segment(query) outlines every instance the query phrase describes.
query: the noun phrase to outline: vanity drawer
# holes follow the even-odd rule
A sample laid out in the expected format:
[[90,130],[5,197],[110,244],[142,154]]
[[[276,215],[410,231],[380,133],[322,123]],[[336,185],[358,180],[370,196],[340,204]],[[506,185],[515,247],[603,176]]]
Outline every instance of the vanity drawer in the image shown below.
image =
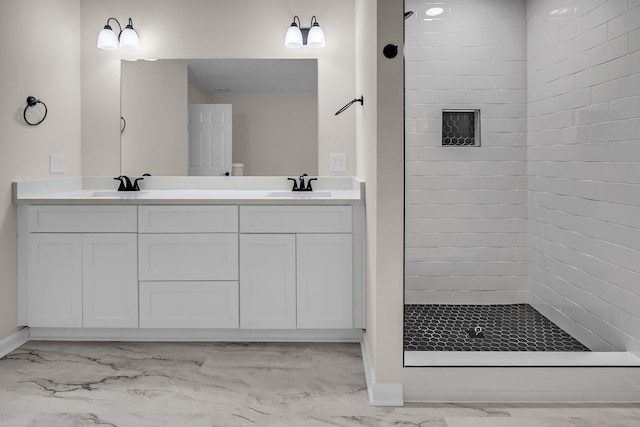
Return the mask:
[[240,206],[240,231],[244,233],[352,233],[352,206],[280,206]]
[[139,280],[238,280],[238,233],[229,234],[142,234],[138,235],[139,263]]
[[53,205],[41,206],[36,205],[28,207],[28,232],[109,232],[137,232],[137,206],[98,205],[60,206]]
[[238,232],[238,206],[140,206],[138,212],[138,227],[139,233],[202,233],[225,232]]
[[140,314],[140,328],[239,328],[239,294],[237,281],[224,281],[222,282],[140,282],[139,288]]

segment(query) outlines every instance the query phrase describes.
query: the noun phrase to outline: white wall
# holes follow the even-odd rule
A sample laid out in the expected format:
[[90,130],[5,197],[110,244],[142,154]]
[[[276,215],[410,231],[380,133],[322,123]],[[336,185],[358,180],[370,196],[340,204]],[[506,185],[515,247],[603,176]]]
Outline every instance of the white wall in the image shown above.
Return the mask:
[[[282,0],[275,2],[259,0],[181,0],[82,0],[82,19],[81,47],[82,59],[82,149],[84,175],[117,175],[120,171],[120,59],[124,57],[169,59],[178,58],[318,58],[318,160],[318,173],[324,175],[355,175],[355,114],[353,109],[343,115],[349,120],[337,120],[333,114],[355,95],[355,58],[354,1],[336,0]],[[109,17],[117,17],[122,23],[131,17],[141,39],[142,51],[135,53],[101,51],[95,47],[97,35]],[[314,14],[325,32],[327,45],[324,49],[286,49],[283,44],[284,35],[294,15],[298,15],[305,26],[309,24]],[[342,153],[348,156],[348,169],[345,173],[328,171],[329,153]]]
[[121,113],[126,121],[126,126],[121,135],[121,173],[130,176],[140,176],[144,173],[172,176],[187,175],[188,169],[188,87],[187,64],[180,60],[123,62],[121,66],[122,79],[121,86]]
[[189,84],[188,87],[188,104],[202,104],[207,102],[207,93],[198,88],[194,86]]
[[[0,84],[0,303],[0,340],[14,332],[17,326],[16,247],[16,207],[12,205],[11,182],[15,180],[65,176],[49,174],[49,154],[64,154],[66,175],[76,176],[80,174],[80,49],[78,36],[80,31],[80,0],[35,0],[30,2],[0,1],[0,55],[2,62]],[[29,95],[35,96],[47,104],[48,114],[44,122],[37,126],[28,126],[23,122],[22,113]]]
[[244,175],[269,176],[285,175],[294,176],[307,173],[311,176],[318,174],[318,95],[314,93],[227,93],[208,93],[206,103],[221,104],[232,104],[233,132],[233,162],[245,164]]
[[357,104],[350,109],[356,112],[357,133],[358,175],[366,181],[366,300],[367,319],[366,339],[372,363],[373,379],[376,383],[395,384],[390,389],[401,391],[403,353],[402,349],[403,293],[403,238],[403,67],[402,54],[393,59],[386,59],[382,54],[383,47],[387,44],[402,46],[403,30],[403,0],[356,0],[357,56],[356,77],[357,87],[357,96],[364,95],[364,106]]
[[376,181],[375,194],[376,204],[372,207],[367,207],[367,215],[375,208],[376,259],[372,260],[375,277],[375,318],[371,320],[376,323],[375,330],[377,343],[375,365],[377,381],[390,383],[402,381],[403,341],[403,255],[403,246],[404,178],[402,173],[404,164],[403,117],[403,78],[404,67],[401,55],[391,59],[385,57],[382,52],[387,43],[402,47],[403,41],[403,0],[377,0],[376,51],[376,98],[370,99],[365,93],[365,102],[373,102],[376,106],[376,146],[375,159]]
[[[405,131],[406,135],[406,278],[405,303],[433,303],[526,302],[526,42],[525,0],[453,0],[445,2],[443,14],[431,20],[425,13],[433,4],[418,0],[406,0],[404,9],[416,11],[405,23],[406,65]],[[481,109],[481,147],[441,147],[442,109]]]
[[529,287],[534,305],[549,317],[572,330],[574,334],[600,349],[614,348],[640,352],[640,0],[602,0],[588,1],[532,0],[527,3],[528,39],[528,139],[529,239]]

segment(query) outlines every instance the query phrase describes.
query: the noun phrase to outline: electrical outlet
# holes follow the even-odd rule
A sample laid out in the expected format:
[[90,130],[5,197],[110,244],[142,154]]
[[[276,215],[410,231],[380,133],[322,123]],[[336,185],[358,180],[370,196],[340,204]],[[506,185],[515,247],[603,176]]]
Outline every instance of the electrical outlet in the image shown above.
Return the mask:
[[50,157],[50,173],[53,174],[60,174],[64,173],[64,157],[63,155],[59,155],[51,154]]
[[347,154],[330,154],[329,163],[329,171],[340,172],[347,172]]

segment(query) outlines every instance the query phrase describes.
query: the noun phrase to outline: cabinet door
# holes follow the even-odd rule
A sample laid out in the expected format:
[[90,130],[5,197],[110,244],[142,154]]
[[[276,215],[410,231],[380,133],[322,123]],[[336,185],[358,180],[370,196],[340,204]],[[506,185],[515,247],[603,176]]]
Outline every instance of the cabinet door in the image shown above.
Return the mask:
[[138,327],[138,293],[137,270],[137,234],[129,233],[111,233],[107,234],[83,234],[83,327]]
[[352,234],[298,234],[297,239],[297,328],[302,329],[331,329],[352,328],[353,323],[352,258]]
[[53,233],[33,233],[28,235],[28,324],[32,327],[82,327],[82,240],[80,234]]
[[240,239],[240,310],[241,328],[248,329],[296,329],[296,272],[295,234],[241,234]]

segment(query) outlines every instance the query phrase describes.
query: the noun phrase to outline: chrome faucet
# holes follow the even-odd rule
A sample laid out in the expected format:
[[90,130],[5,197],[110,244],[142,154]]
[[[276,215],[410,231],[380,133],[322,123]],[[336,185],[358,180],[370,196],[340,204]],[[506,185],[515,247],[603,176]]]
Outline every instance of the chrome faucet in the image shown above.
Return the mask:
[[305,173],[301,175],[300,175],[298,179],[299,181],[299,185],[295,178],[289,178],[287,179],[293,181],[292,191],[313,191],[313,189],[311,185],[311,181],[317,181],[317,178],[309,178],[305,185],[305,179],[308,175]]

